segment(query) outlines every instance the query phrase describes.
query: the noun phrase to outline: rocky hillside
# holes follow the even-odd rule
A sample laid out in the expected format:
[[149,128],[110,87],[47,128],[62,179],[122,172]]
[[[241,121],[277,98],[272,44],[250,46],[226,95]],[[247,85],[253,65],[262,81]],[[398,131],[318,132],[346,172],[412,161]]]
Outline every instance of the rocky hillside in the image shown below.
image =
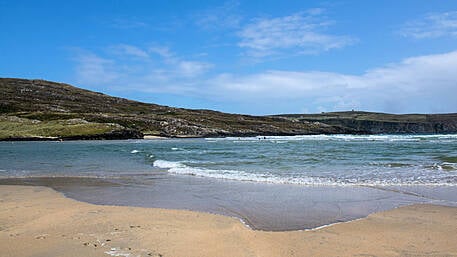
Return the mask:
[[301,119],[292,119],[280,117],[265,117],[231,114],[207,110],[194,110],[184,109],[139,102],[110,96],[82,89],[66,84],[40,80],[33,80],[6,78],[0,78],[0,139],[5,140],[36,139],[104,139],[127,138],[141,138],[145,135],[150,135],[170,137],[209,137],[232,136],[275,135],[319,134],[340,133],[358,133],[358,130],[337,125],[329,125],[316,121],[308,121]]
[[274,117],[282,117],[294,122],[317,122],[349,128],[356,130],[374,134],[385,133],[393,134],[397,133],[457,133],[457,113],[449,114],[406,114],[398,115],[394,114],[378,113],[353,111],[347,112],[332,112],[317,114],[290,114],[271,116]]

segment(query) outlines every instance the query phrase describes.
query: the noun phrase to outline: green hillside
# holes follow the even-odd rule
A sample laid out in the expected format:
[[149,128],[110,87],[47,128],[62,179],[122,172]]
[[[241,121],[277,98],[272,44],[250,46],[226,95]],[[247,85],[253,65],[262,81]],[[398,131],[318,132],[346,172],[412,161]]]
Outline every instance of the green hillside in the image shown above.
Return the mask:
[[14,140],[26,138],[40,139],[44,137],[72,139],[129,138],[140,138],[144,135],[150,135],[170,137],[210,137],[233,136],[272,135],[324,134],[333,133],[355,133],[355,130],[336,126],[304,121],[297,122],[279,117],[267,117],[231,114],[207,110],[192,110],[139,102],[121,98],[113,97],[103,94],[82,89],[66,84],[40,80],[34,80],[7,78],[0,78],[0,139],[7,140]]

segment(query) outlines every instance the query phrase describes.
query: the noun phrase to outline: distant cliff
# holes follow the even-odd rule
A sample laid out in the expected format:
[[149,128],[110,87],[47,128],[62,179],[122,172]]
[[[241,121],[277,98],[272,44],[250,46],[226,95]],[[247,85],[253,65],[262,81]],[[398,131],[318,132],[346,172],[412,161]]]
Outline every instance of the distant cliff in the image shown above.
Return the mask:
[[34,80],[7,78],[0,78],[0,140],[34,140],[107,139],[141,138],[145,135],[151,135],[169,137],[211,137],[234,136],[275,135],[358,133],[356,129],[334,125],[329,125],[318,122],[301,121],[297,122],[284,118],[230,114],[208,110],[192,110],[139,102],[121,98],[113,97],[103,94],[82,89],[66,84],[40,80]]
[[320,122],[330,125],[334,125],[353,129],[357,131],[375,134],[386,133],[391,134],[412,133],[410,134],[427,133],[457,133],[457,114],[406,114],[398,115],[394,114],[378,113],[353,111],[347,112],[332,112],[317,114],[292,114],[276,115],[271,117],[281,117],[297,122]]

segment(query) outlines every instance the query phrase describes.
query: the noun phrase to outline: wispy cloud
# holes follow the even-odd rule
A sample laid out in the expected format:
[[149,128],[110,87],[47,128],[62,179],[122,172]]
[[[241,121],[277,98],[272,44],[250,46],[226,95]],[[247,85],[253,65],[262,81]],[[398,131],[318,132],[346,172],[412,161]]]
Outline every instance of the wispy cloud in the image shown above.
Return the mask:
[[132,29],[143,28],[148,26],[147,23],[134,18],[119,18],[112,20],[110,23],[111,27],[119,29]]
[[[167,47],[153,47],[143,50],[149,54],[152,60],[160,57],[159,62],[136,62],[136,65],[128,65],[115,59],[86,53],[78,59],[76,70],[82,84],[89,85],[99,85],[105,89],[128,90],[132,92],[167,93],[211,99],[223,103],[241,104],[247,106],[253,103],[257,106],[265,106],[265,113],[273,113],[283,105],[294,103],[297,109],[289,109],[290,112],[298,112],[304,109],[313,112],[354,109],[393,112],[451,112],[457,110],[457,102],[454,97],[457,93],[457,74],[454,69],[457,65],[457,51],[441,54],[413,57],[372,69],[358,75],[321,71],[298,71],[272,70],[244,75],[225,73],[212,75],[207,72],[212,66],[208,63],[180,58]],[[270,105],[274,102],[275,106]]]
[[341,48],[354,43],[356,39],[352,37],[343,35],[335,35],[326,31],[334,22],[326,18],[323,14],[324,10],[317,8],[302,12],[296,13],[288,16],[269,18],[256,18],[242,28],[238,33],[241,40],[238,45],[247,50],[247,54],[254,57],[263,57],[283,53],[286,51],[292,51],[299,54],[314,54],[333,49]]
[[178,64],[179,73],[187,77],[196,77],[204,73],[208,70],[213,67],[213,65],[208,63],[203,62],[191,61],[180,61]]
[[115,68],[115,63],[111,60],[103,58],[91,53],[78,51],[80,52],[77,57],[74,58],[77,63],[76,70],[76,76],[78,77],[78,81],[89,82],[93,85],[103,85],[111,83],[119,77],[119,71]]
[[149,54],[144,50],[138,47],[131,45],[123,44],[120,44],[112,46],[111,45],[110,49],[112,52],[118,55],[126,55],[131,57],[144,58],[149,58]]
[[407,22],[399,31],[400,34],[406,37],[410,37],[418,39],[430,38],[447,37],[445,36],[457,37],[457,11],[452,11],[454,12],[435,13],[427,15],[421,19]]
[[194,77],[200,76],[212,68],[213,66],[211,63],[198,61],[189,60],[185,60],[177,56],[167,47],[156,46],[148,48],[148,51],[156,54],[163,58],[163,62],[173,67],[173,72],[175,76]]
[[184,58],[180,57],[174,53],[167,47],[157,46],[142,48],[138,46],[123,44],[106,47],[105,55],[96,54],[92,52],[80,50],[76,51],[76,65],[75,69],[78,83],[95,86],[106,87],[118,90],[128,90],[150,92],[188,92],[194,89],[188,86],[192,83],[191,79],[203,75],[213,67],[211,63]]
[[237,9],[239,5],[239,3],[235,1],[229,1],[220,6],[216,7],[207,9],[199,12],[194,15],[194,20],[196,25],[204,29],[211,30],[225,28],[233,29],[239,27],[243,18],[239,13]]

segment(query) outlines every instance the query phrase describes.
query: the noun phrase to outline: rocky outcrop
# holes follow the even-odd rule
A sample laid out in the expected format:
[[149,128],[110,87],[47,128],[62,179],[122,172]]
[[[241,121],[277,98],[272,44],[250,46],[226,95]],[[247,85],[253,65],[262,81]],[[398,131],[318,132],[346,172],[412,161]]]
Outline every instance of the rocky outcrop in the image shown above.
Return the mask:
[[440,133],[457,133],[457,122],[448,121],[426,122],[393,122],[383,121],[361,120],[328,120],[327,123],[329,124],[342,126],[355,129],[359,131],[364,131],[369,133],[378,134],[388,133],[389,134],[400,134],[404,133],[413,134]]
[[332,112],[326,113],[307,115],[294,114],[284,115],[277,115],[290,120],[301,121],[317,121],[336,126],[353,129],[361,133],[382,134],[413,134],[448,133],[457,133],[457,114],[404,114],[400,115],[380,113],[360,112]]
[[3,137],[5,138],[0,138],[0,141],[58,141],[59,139],[55,137]]
[[131,139],[142,139],[144,136],[144,134],[137,130],[127,129],[123,130],[119,130],[106,133],[90,135],[81,135],[73,136],[61,137],[57,139],[59,140],[110,140]]
[[104,133],[99,134],[87,135],[64,136],[62,137],[12,137],[0,138],[0,141],[56,141],[79,140],[111,140],[134,139],[143,139],[144,135],[140,131],[127,129],[125,130],[121,130]]

